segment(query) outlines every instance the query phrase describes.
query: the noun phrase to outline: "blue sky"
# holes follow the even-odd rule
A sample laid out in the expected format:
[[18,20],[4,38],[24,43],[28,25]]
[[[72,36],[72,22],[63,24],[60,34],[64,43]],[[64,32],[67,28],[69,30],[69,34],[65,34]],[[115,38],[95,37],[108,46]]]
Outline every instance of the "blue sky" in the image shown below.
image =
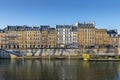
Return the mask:
[[120,30],[119,25],[120,27],[120,0],[0,0],[0,28],[3,28],[7,26],[8,25],[27,25],[31,26],[33,25],[37,26],[42,25],[49,25],[53,27],[55,27],[55,24],[76,24],[74,23],[78,21],[81,22],[87,21],[85,22],[91,22],[95,21],[96,22],[96,26],[97,28],[118,29]]

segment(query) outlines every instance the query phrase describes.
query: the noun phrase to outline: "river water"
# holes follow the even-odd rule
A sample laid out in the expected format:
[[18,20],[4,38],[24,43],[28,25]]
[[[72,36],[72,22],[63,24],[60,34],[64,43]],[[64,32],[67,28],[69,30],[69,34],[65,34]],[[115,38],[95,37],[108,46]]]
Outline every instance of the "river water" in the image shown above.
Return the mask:
[[118,61],[89,61],[71,60],[17,60],[1,59],[0,62],[0,80],[120,80],[120,62]]

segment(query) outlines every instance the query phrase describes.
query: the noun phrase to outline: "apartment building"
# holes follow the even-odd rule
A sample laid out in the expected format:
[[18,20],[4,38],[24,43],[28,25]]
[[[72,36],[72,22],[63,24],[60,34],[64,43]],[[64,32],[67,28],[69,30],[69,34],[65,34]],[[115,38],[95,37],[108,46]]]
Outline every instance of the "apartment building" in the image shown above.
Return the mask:
[[58,47],[64,48],[67,48],[71,43],[71,35],[72,25],[56,25],[56,30],[58,37],[58,41],[57,39],[58,43],[57,41]]
[[40,25],[41,31],[41,48],[49,48],[49,37],[48,39],[49,30],[50,26],[48,25],[42,25],[41,27]]
[[23,26],[8,26],[6,27],[2,30],[0,30],[0,48],[17,49],[37,48],[92,48],[97,46],[98,47],[119,47],[120,45],[120,36],[118,34],[117,29],[115,30],[99,29],[95,28],[95,22],[89,23],[84,22],[82,23],[77,22],[75,25],[56,25],[56,28],[50,28],[50,26],[48,25],[42,25],[39,27],[34,27],[36,26],[30,27],[25,25]]
[[49,31],[48,38],[48,42],[49,48],[57,48],[57,34],[55,30],[55,28],[50,28]]
[[94,22],[92,23],[87,23],[85,22],[81,23],[77,22],[76,24],[77,28],[77,32],[78,42],[79,47],[85,47],[83,48],[94,46],[95,44],[95,23]]
[[40,48],[41,46],[41,33],[40,29],[42,29],[40,27],[36,27],[32,26],[34,27],[25,27],[25,32],[24,30],[25,34],[26,37],[25,38],[25,43],[24,47],[27,48]]
[[110,37],[109,40],[109,46],[111,47],[115,47],[113,48],[118,47],[120,46],[120,40],[119,42],[120,38],[120,34],[119,36],[118,33],[117,29],[113,30],[108,30],[107,33]]
[[109,41],[110,37],[108,33],[107,34],[107,29],[95,29],[95,46],[101,47],[105,47],[109,45],[110,44]]
[[4,30],[0,29],[0,48],[1,48],[5,47],[2,45],[5,45],[5,36],[4,38],[5,34]]
[[30,27],[23,25],[25,26],[7,26],[4,30],[4,41],[3,41],[5,44],[1,46],[5,46],[2,48],[17,48],[15,49],[20,48],[40,48],[41,42],[41,36],[40,27]]
[[4,43],[5,41],[4,48],[13,48],[11,49],[15,48],[19,48],[20,46],[20,36],[21,38],[19,31],[22,27],[23,26],[6,26],[8,27],[4,28],[5,33],[4,37],[5,37]]

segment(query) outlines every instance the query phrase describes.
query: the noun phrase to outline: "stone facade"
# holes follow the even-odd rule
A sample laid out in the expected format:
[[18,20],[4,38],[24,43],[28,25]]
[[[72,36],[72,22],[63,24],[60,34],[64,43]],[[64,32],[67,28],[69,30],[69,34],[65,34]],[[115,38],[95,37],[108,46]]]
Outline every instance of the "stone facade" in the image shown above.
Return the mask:
[[79,47],[85,47],[83,48],[93,46],[95,45],[95,27],[94,23],[87,23],[83,22],[85,23],[76,23],[77,29],[78,31],[78,35],[77,33],[78,36],[77,35],[78,38],[78,43]]
[[57,31],[56,33],[55,28],[50,28],[48,36],[49,48],[57,48]]
[[107,30],[105,29],[95,29],[95,46],[101,47],[105,47],[105,46],[109,45],[109,41],[110,37],[107,33]]
[[84,22],[82,23],[77,22],[76,25],[56,25],[56,28],[50,28],[50,26],[48,25],[42,25],[39,27],[34,27],[36,26],[30,27],[25,25],[23,26],[8,26],[6,27],[2,30],[0,30],[0,48],[5,49],[26,49],[33,48],[31,49],[38,48],[77,48],[82,49],[96,48],[104,48],[102,47],[111,48],[116,48],[120,47],[120,36],[117,31],[118,30],[114,30],[100,29],[95,28],[95,22],[89,23]]

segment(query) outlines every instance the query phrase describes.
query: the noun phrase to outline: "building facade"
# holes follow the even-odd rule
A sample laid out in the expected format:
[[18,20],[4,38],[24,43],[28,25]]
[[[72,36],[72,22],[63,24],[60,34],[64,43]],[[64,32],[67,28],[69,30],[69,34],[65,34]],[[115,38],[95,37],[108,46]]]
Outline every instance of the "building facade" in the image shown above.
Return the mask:
[[109,45],[109,40],[110,38],[109,34],[108,34],[106,29],[95,29],[95,46],[98,47],[105,47]]
[[58,36],[57,43],[58,47],[61,48],[72,48],[70,47],[74,48],[77,48],[77,30],[76,26],[70,25],[56,25],[56,31]]
[[58,42],[57,42],[59,49],[61,47],[66,48],[64,47],[69,47],[67,46],[71,44],[71,35],[72,25],[56,25],[56,29],[58,37],[58,41],[57,39]]
[[73,48],[78,48],[78,40],[77,42],[78,38],[77,40],[78,36],[77,38],[78,34],[77,36],[78,31],[77,33],[77,27],[76,26],[72,26],[71,35],[71,43],[70,47]]
[[117,29],[113,30],[108,30],[107,33],[108,34],[110,38],[109,39],[109,45],[110,47],[114,47],[114,48],[119,46],[119,41],[120,35],[119,37]]
[[1,29],[0,32],[0,48],[1,48],[5,47],[3,46],[5,43],[5,36],[4,38],[5,34],[4,30]]
[[79,47],[85,48],[90,47],[95,45],[95,23],[94,22],[92,23],[87,23],[83,22],[85,23],[76,23],[77,29],[78,34],[77,32],[78,37],[77,35],[78,39],[78,43]]
[[49,45],[49,41],[47,40],[49,40],[48,36],[50,27],[49,25],[42,25],[41,28],[41,48],[49,48],[50,46]]
[[20,46],[20,37],[21,37],[19,33],[19,28],[23,28],[20,26],[8,26],[4,29],[5,33],[5,37],[4,35],[5,38],[4,43],[5,41],[4,48],[11,48],[12,49],[21,47]]
[[41,34],[40,27],[35,27],[21,26],[7,26],[4,30],[4,41],[1,41],[5,43],[6,44],[2,44],[3,48],[12,48],[10,49],[14,48],[17,49],[32,48],[40,48],[41,42]]
[[6,27],[2,30],[0,30],[0,48],[9,49],[20,49],[37,48],[83,48],[106,47],[120,47],[120,37],[117,31],[118,30],[114,30],[100,29],[95,28],[95,22],[89,23],[84,22],[82,23],[77,22],[75,25],[56,25],[56,28],[50,28],[50,26],[48,25],[42,25],[39,27],[34,27],[36,26],[30,27],[25,25],[23,26],[8,26]]
[[58,40],[57,35],[57,31],[56,33],[55,28],[50,28],[48,36],[49,48],[57,48],[57,38]]
[[[24,47],[27,48],[41,48],[41,34],[40,27],[36,27],[32,26],[34,27],[26,27],[25,30],[25,37],[26,35],[25,40]],[[24,36],[23,34],[23,38],[24,40]]]

